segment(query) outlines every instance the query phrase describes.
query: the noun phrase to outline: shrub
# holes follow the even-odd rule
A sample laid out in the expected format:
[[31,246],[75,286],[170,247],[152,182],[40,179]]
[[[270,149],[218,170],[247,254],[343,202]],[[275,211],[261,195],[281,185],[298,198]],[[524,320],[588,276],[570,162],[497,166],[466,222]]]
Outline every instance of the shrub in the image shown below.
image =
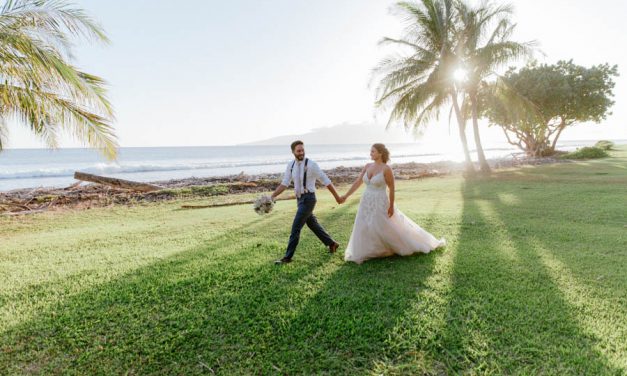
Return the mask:
[[609,156],[606,151],[598,147],[584,147],[573,152],[567,153],[561,156],[560,158],[565,159],[585,159],[604,158]]
[[187,196],[211,196],[227,194],[229,191],[228,187],[224,185],[209,185],[205,186],[191,186],[180,188],[165,189],[158,191],[159,194],[163,194],[169,196],[174,196],[178,197]]
[[603,150],[612,150],[613,146],[614,148],[614,144],[612,141],[606,140],[599,140],[594,146]]

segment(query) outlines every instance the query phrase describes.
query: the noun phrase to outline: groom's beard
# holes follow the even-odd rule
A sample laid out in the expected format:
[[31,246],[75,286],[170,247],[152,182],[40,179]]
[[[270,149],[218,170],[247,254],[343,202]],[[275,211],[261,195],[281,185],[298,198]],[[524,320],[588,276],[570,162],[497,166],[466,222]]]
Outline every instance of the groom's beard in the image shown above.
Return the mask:
[[305,156],[304,154],[302,155],[297,155],[296,158],[299,162],[300,161],[304,160]]

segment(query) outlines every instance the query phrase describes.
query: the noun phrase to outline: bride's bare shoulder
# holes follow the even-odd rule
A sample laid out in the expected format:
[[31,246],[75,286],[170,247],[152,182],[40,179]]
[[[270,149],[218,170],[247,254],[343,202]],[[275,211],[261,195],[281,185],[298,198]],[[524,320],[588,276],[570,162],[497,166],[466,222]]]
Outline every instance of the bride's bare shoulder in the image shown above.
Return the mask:
[[359,179],[363,178],[363,177],[367,172],[371,164],[369,163],[362,168],[362,169],[358,178]]

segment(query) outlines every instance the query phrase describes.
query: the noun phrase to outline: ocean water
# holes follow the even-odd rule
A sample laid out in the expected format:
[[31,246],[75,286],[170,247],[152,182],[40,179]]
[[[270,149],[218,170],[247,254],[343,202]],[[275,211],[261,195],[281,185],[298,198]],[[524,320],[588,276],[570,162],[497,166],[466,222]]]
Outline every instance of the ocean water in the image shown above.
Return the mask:
[[[221,176],[241,173],[253,174],[282,172],[292,156],[288,145],[278,146],[228,146],[120,148],[118,159],[114,161],[107,161],[94,150],[77,148],[52,150],[42,149],[11,149],[0,152],[0,192],[19,188],[44,187],[62,187],[74,183],[73,174],[77,171],[143,182],[165,180],[179,178]],[[368,162],[370,145],[306,145],[307,156],[315,160],[325,169],[341,166],[359,166]],[[430,162],[447,160],[460,161],[464,158],[457,150],[450,152],[443,152],[432,146],[418,143],[387,145],[391,152],[392,163],[417,162]],[[508,145],[497,145],[485,148],[487,158],[507,156],[520,151]],[[594,144],[594,141],[566,141],[560,144],[560,149],[567,150]]]

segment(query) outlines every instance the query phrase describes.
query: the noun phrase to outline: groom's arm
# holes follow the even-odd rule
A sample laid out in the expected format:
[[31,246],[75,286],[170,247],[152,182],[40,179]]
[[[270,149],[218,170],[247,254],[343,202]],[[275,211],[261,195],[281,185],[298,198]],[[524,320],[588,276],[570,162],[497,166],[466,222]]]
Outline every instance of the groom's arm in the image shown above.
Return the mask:
[[275,190],[271,196],[271,197],[273,201],[282,193],[289,187],[291,180],[291,167],[289,163],[286,169],[282,182],[280,184]]
[[274,202],[276,200],[276,196],[277,198],[287,187],[286,185],[280,184],[275,190],[271,196],[271,198]]
[[341,199],[331,181],[328,177],[320,168],[317,163],[314,163],[312,167],[316,168],[316,174],[323,184],[329,191],[333,195],[335,199],[338,204],[341,204]]
[[332,183],[331,183],[325,187],[331,192],[335,199],[338,204],[341,204],[341,199]]

